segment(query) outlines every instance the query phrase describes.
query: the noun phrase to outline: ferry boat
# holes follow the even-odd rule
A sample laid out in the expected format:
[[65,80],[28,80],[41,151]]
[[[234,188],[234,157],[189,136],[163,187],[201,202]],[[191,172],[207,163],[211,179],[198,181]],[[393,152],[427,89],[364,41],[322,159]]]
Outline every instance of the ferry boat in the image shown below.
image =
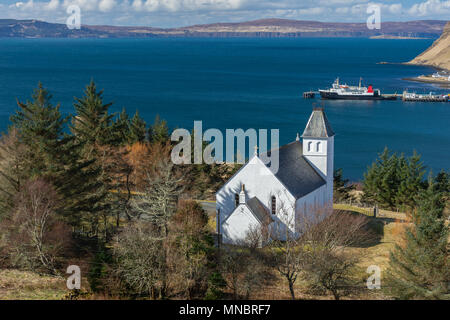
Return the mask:
[[365,87],[361,86],[362,79],[360,79],[359,86],[350,86],[346,84],[339,84],[339,78],[337,78],[330,89],[322,90],[319,89],[319,92],[322,99],[332,99],[355,100],[395,100],[397,99],[396,95],[382,95],[379,89],[374,89],[372,85]]

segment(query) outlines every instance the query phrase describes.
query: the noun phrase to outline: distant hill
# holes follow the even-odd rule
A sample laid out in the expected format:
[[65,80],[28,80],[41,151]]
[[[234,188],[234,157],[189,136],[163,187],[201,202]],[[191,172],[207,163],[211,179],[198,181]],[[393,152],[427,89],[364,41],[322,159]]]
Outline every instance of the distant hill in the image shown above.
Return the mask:
[[371,37],[378,38],[439,38],[447,21],[431,20],[400,22],[383,22],[380,30],[369,30],[365,23],[329,23],[314,21],[306,21],[279,19],[267,19],[236,23],[220,23],[190,26],[178,28],[126,27],[112,26],[101,26],[83,25],[80,30],[69,30],[65,24],[51,23],[35,20],[24,20],[0,19],[0,37],[42,38],[46,37],[57,38],[84,38],[88,37],[99,38],[144,37],[362,37],[367,38]]
[[444,29],[442,34],[428,49],[408,63],[415,64],[429,65],[445,69],[450,70],[450,22],[448,22]]

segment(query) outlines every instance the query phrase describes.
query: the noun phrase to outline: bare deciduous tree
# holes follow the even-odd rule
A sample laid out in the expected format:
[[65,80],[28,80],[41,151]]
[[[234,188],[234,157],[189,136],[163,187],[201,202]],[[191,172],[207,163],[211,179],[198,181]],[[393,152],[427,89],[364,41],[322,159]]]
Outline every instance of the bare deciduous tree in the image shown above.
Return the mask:
[[147,295],[154,299],[162,296],[165,291],[164,285],[165,285],[163,277],[165,273],[166,263],[164,260],[164,255],[160,253],[164,251],[164,240],[154,226],[147,222],[137,222],[126,227],[116,238],[114,244],[114,255],[116,262],[116,267],[115,271],[118,276],[129,289],[133,293],[139,295]]
[[9,240],[12,250],[15,254],[16,258],[22,259],[29,268],[40,267],[47,272],[54,274],[59,274],[57,267],[57,259],[70,240],[70,230],[57,217],[55,212],[58,205],[57,194],[51,186],[41,179],[37,179],[25,183],[22,189],[18,194],[16,200],[16,206],[11,216],[8,220],[9,224]]
[[295,206],[286,205],[283,201],[278,201],[276,209],[276,218],[271,227],[271,236],[273,240],[270,245],[274,266],[281,276],[287,280],[292,300],[295,300],[295,294],[294,285],[302,268],[302,252],[298,236],[293,230],[295,229]]
[[168,253],[167,255],[172,276],[177,278],[179,286],[189,300],[196,296],[203,295],[207,288],[208,262],[208,252],[212,246],[212,238],[207,231],[208,217],[206,213],[197,202],[193,201],[181,200],[178,205],[178,209],[176,213],[170,221],[170,232]]
[[350,254],[346,252],[346,248],[356,245],[365,245],[374,239],[374,235],[368,228],[369,219],[365,216],[352,214],[343,212],[336,212],[332,213],[322,209],[317,211],[313,219],[303,216],[302,221],[305,227],[300,239],[302,246],[303,256],[304,276],[312,286],[331,293],[336,300],[355,291],[357,287],[357,281],[354,276],[357,263],[359,259],[356,253]]
[[133,200],[133,208],[136,213],[136,217],[150,221],[159,227],[166,237],[169,231],[168,226],[168,222],[176,210],[177,201],[183,190],[182,181],[183,183],[183,177],[180,172],[169,159],[163,158],[158,162],[154,171],[147,172],[147,185],[144,193]]

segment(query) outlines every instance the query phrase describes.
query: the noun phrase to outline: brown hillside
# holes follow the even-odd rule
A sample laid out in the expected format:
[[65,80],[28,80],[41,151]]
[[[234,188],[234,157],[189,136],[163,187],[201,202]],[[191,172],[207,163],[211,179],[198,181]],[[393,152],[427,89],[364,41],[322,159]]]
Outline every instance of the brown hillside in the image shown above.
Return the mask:
[[445,69],[450,70],[450,22],[447,23],[440,38],[435,41],[428,49],[408,63],[414,64],[418,64],[429,65]]

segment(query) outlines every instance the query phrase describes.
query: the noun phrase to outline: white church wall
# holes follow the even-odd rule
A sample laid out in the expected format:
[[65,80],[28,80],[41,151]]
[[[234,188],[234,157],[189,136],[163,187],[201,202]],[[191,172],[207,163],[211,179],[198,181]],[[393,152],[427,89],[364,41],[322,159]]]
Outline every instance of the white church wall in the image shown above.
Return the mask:
[[249,231],[260,227],[260,223],[259,222],[250,211],[246,205],[241,204],[236,209],[236,211],[227,218],[222,225],[222,242],[228,244],[237,244],[240,242],[245,240]]
[[[219,221],[223,221],[235,210],[235,194],[240,192],[242,184],[245,184],[245,192],[248,199],[256,196],[269,211],[271,210],[271,196],[275,195],[277,199],[277,204],[284,203],[288,206],[295,208],[295,199],[286,189],[283,185],[264,164],[258,157],[253,157],[248,164],[247,164],[218,191],[216,195],[216,206],[217,212],[220,212],[220,216],[217,222],[218,227],[220,225]],[[292,214],[294,214],[294,208],[292,210]],[[223,234],[223,229],[219,231]]]
[[307,223],[320,222],[323,215],[324,217],[323,210],[329,210],[330,206],[332,206],[332,202],[330,202],[328,195],[328,189],[327,185],[324,185],[319,188],[297,200],[296,205],[296,224],[295,228],[296,232],[300,232],[302,228],[302,223],[303,219],[307,219]]
[[328,157],[327,155],[328,163],[327,172],[331,173],[327,176],[327,194],[328,200],[329,198],[332,203],[333,195],[334,171],[334,136],[330,137],[328,142],[327,149]]

